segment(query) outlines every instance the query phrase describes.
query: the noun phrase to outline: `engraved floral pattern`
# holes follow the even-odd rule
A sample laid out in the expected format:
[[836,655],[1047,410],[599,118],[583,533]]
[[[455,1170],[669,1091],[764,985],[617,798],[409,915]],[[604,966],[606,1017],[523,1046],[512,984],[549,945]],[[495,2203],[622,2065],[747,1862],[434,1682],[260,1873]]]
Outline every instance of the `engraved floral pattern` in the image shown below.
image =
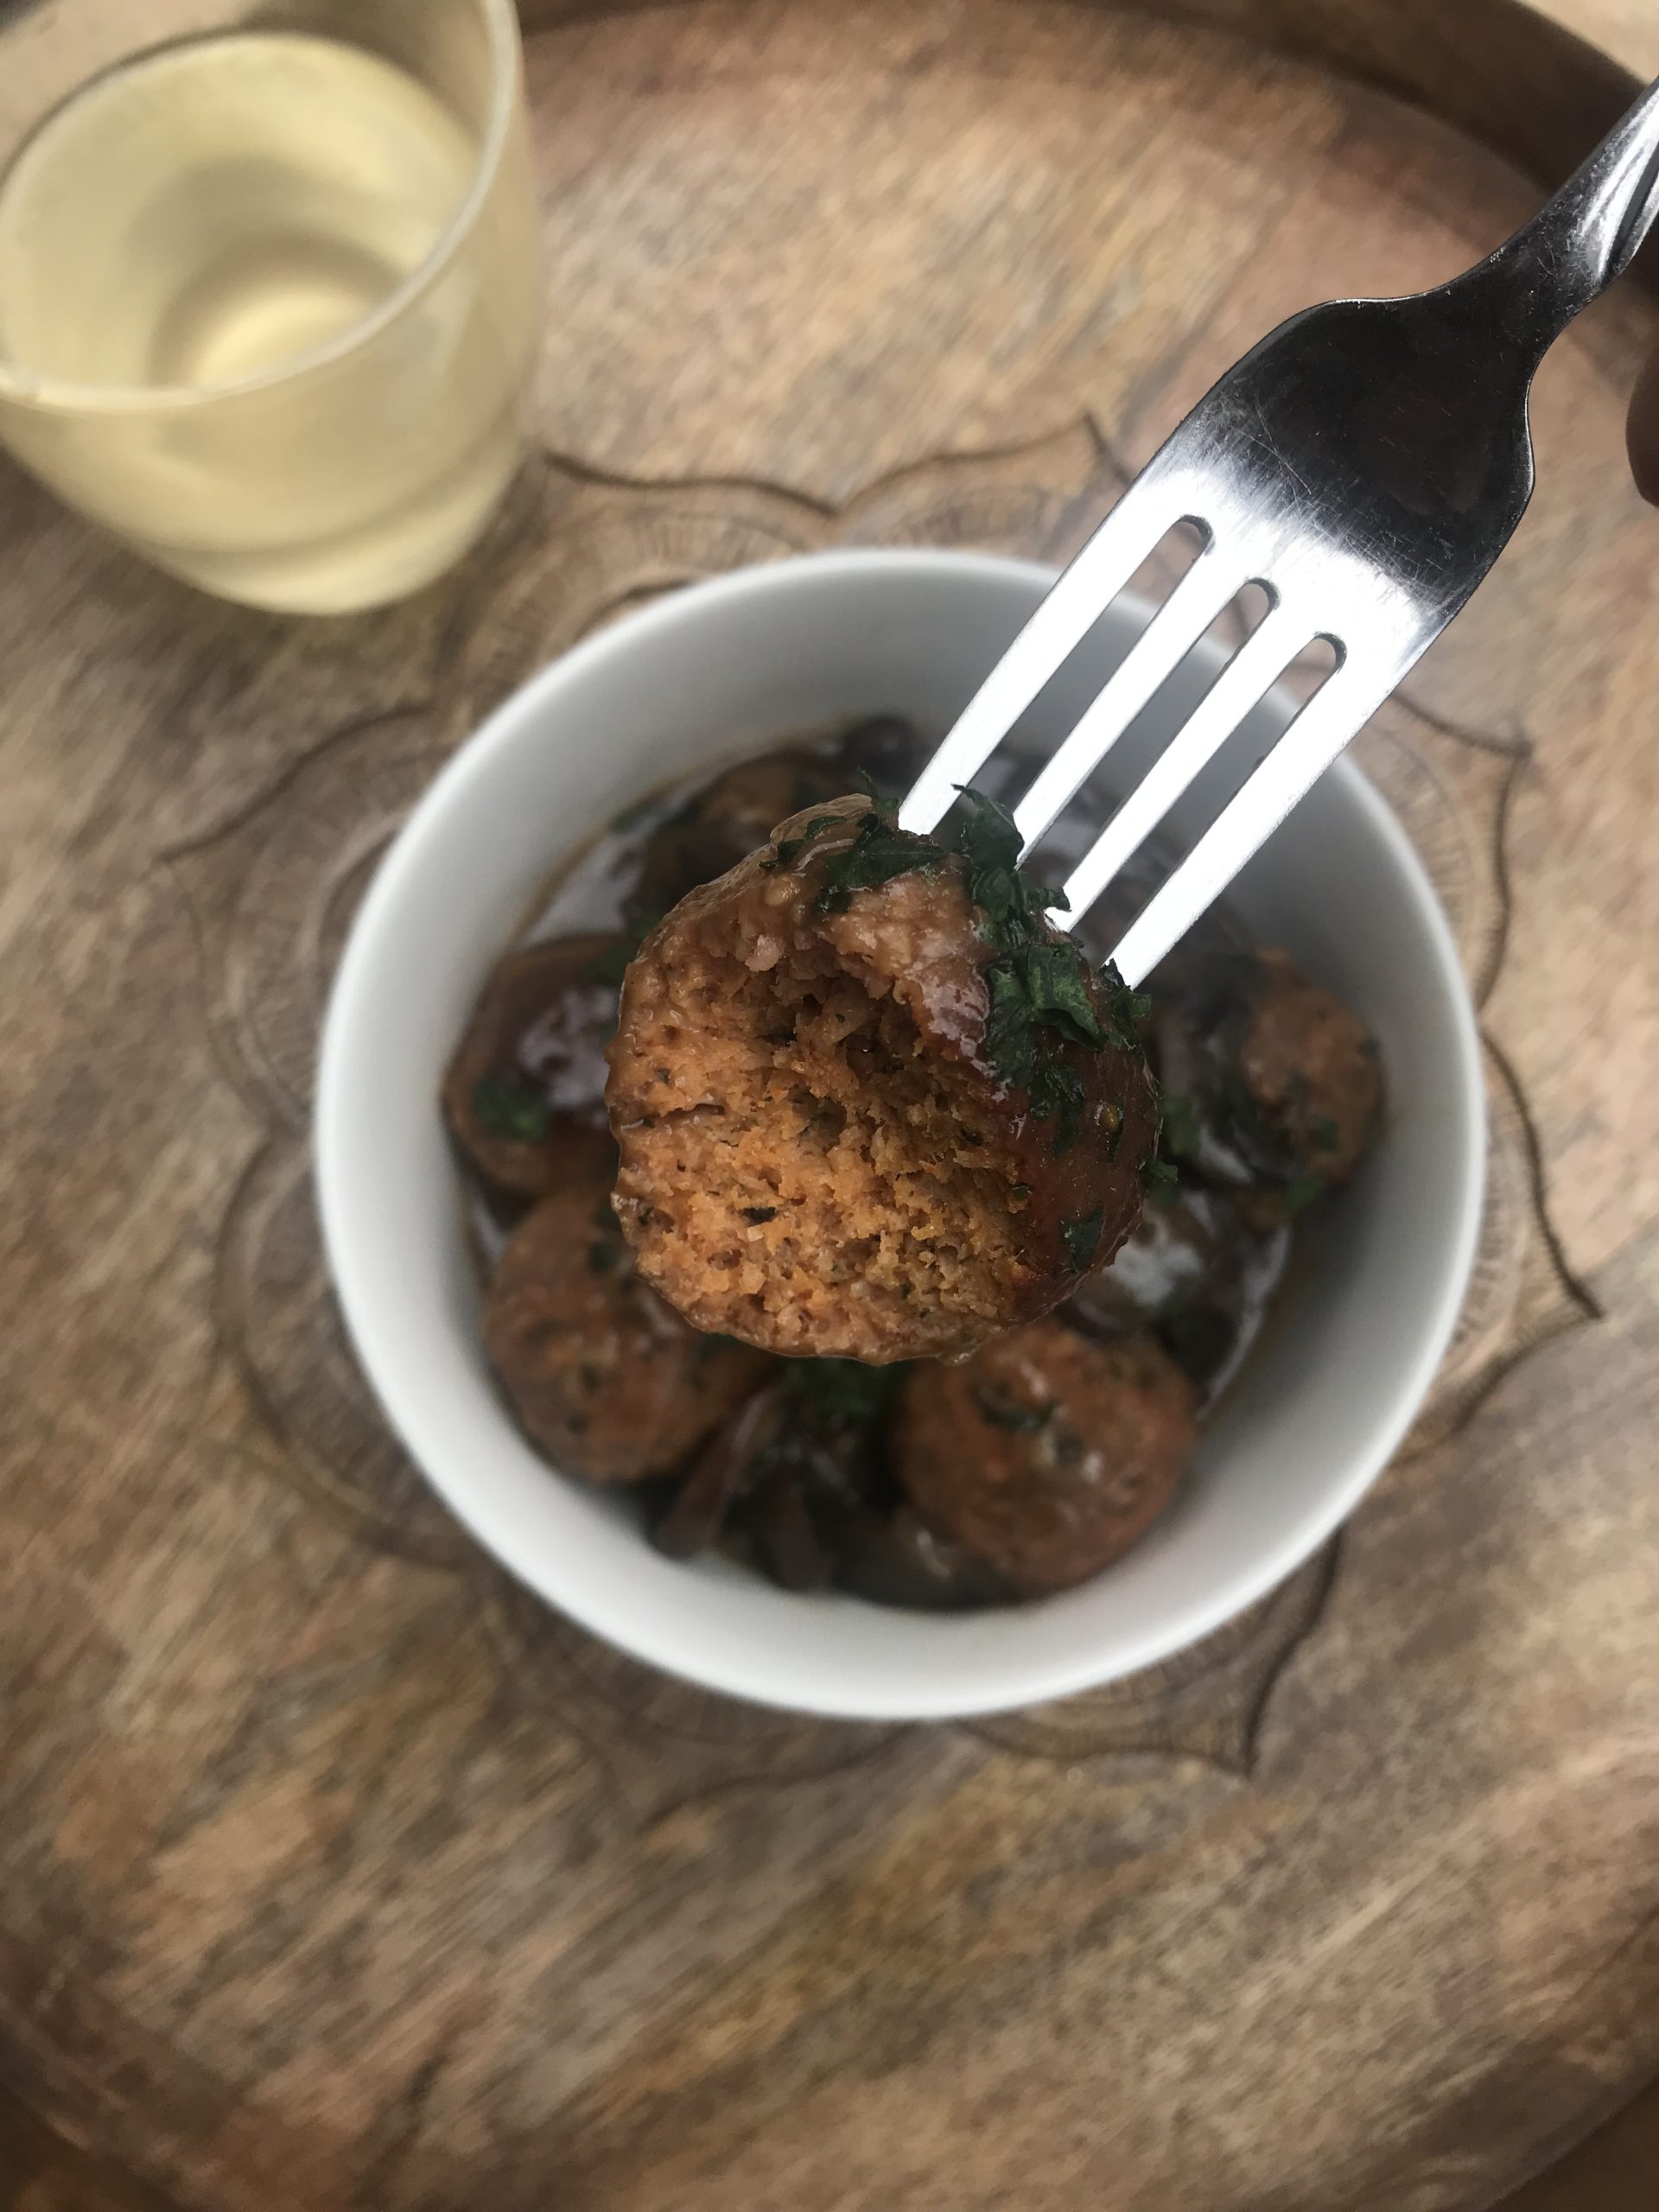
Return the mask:
[[[982,547],[1058,561],[1071,553],[1109,508],[1123,481],[1104,439],[1087,421],[1018,451],[936,460],[871,485],[836,513],[766,485],[615,483],[546,457],[528,470],[484,555],[457,588],[431,694],[422,704],[339,731],[250,810],[170,856],[196,926],[209,1019],[228,1074],[268,1137],[233,1194],[219,1241],[219,1313],[251,1440],[318,1504],[347,1517],[365,1544],[472,1575],[512,1693],[556,1710],[642,1819],[732,1781],[779,1783],[882,1757],[906,1732],[802,1719],[746,1707],[656,1675],[559,1620],[480,1561],[387,1432],[350,1357],[328,1292],[310,1200],[304,1144],[316,1036],[334,962],[374,861],[435,768],[490,708],[548,658],[644,597],[739,565],[839,544],[925,543]],[[1335,1572],[1332,1549],[1212,1638],[1159,1668],[1086,1696],[975,1725],[981,1741],[1027,1756],[1066,1761],[1114,1753],[1185,1754],[1238,1770],[1248,1767],[1255,1723],[1282,1662],[1319,1614]],[[1363,740],[1363,762],[1402,817],[1444,899],[1461,951],[1484,998],[1502,964],[1508,915],[1502,839],[1509,797],[1528,760],[1521,741],[1457,729],[1394,702]],[[1532,1162],[1522,1101],[1497,1065],[1492,1087],[1493,1167],[1476,1284],[1451,1357],[1411,1442],[1419,1446],[1448,1433],[1512,1360],[1589,1309],[1559,1261]]]

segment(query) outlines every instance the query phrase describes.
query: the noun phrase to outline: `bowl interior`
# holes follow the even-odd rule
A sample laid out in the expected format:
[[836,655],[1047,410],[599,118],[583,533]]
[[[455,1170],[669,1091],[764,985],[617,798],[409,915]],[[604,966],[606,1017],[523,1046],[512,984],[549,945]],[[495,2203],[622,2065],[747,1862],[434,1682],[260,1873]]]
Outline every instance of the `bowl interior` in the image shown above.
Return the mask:
[[[671,1564],[646,1547],[625,1501],[559,1478],[520,1437],[497,1398],[482,1356],[456,1176],[435,1106],[442,1072],[484,975],[562,859],[645,790],[794,732],[887,709],[941,732],[1041,597],[1049,573],[1029,564],[963,555],[830,555],[721,578],[629,617],[542,673],[455,757],[416,810],[372,887],[343,963],[326,1034],[317,1110],[318,1174],[327,1245],[348,1324],[370,1378],[409,1449],[455,1512],[502,1560],[551,1603],[642,1657],[718,1689],[798,1709],[875,1717],[929,1717],[1017,1705],[1103,1681],[1166,1656],[1267,1591],[1327,1535],[1386,1461],[1428,1385],[1455,1321],[1478,1230],[1484,1123],[1473,1021],[1449,936],[1428,883],[1394,820],[1355,767],[1339,762],[1249,867],[1231,895],[1259,942],[1280,944],[1363,1013],[1380,1037],[1391,1100],[1385,1136],[1354,1185],[1305,1225],[1300,1261],[1277,1317],[1205,1430],[1191,1477],[1149,1538],[1082,1589],[1020,1607],[956,1617],[912,1615],[842,1597],[789,1595],[719,1560]],[[1103,621],[1025,725],[1039,745],[1062,735],[1135,632],[1138,614],[1121,609]],[[1125,742],[1123,774],[1167,734],[1180,697],[1159,700]],[[1272,702],[1242,741],[1257,744],[1284,710]]]

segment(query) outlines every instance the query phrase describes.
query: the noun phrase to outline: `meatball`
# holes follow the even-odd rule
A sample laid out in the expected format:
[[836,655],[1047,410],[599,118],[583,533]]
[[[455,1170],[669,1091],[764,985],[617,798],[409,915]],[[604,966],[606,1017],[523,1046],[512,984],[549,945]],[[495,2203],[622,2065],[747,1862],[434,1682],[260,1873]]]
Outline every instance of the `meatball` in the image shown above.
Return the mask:
[[958,1364],[920,1366],[909,1378],[899,1408],[895,1436],[895,1471],[922,1519],[933,1531],[996,1568],[1024,1595],[1065,1588],[1086,1580],[1131,1548],[1165,1507],[1185,1465],[1197,1433],[1192,1386],[1153,1338],[1140,1334],[1103,1344],[1049,1319],[1020,1329]]
[[725,771],[684,804],[647,842],[636,887],[627,901],[627,913],[636,927],[649,927],[676,906],[687,893],[723,874],[768,841],[773,824],[802,810],[833,798],[851,779],[826,753],[795,746],[772,752]]
[[589,1179],[543,1199],[509,1240],[489,1292],[484,1335],[493,1368],[527,1434],[565,1471],[595,1483],[628,1482],[671,1470],[764,1382],[769,1363],[747,1347],[702,1338],[636,1276],[615,1223],[602,1180]]
[[842,734],[836,747],[837,790],[844,790],[866,780],[885,795],[898,799],[906,795],[934,748],[908,721],[893,715],[879,715],[856,724]]
[[1266,1186],[1280,1198],[1279,1212],[1295,1211],[1319,1192],[1350,1179],[1371,1141],[1381,1113],[1382,1078],[1376,1044],[1359,1018],[1329,991],[1311,982],[1282,950],[1223,956],[1203,963],[1160,1018],[1157,1035],[1161,1077],[1172,1099],[1168,1146],[1205,1179],[1238,1187]]
[[450,1129],[466,1157],[495,1191],[527,1199],[541,1198],[569,1181],[586,1179],[607,1168],[613,1156],[604,1103],[607,1046],[614,1029],[626,941],[616,936],[585,935],[540,943],[507,955],[492,972],[446,1076],[442,1100]]
[[1043,920],[1039,893],[1014,870],[1018,836],[1001,816],[962,854],[895,830],[866,798],[845,798],[782,823],[771,846],[689,897],[648,939],[627,974],[607,1095],[621,1157],[616,1208],[642,1273],[694,1324],[776,1351],[884,1363],[922,1355],[957,1355],[1052,1306],[1128,1233],[1140,1211],[1141,1172],[1157,1141],[1156,1093],[1125,1013],[1128,1001]]

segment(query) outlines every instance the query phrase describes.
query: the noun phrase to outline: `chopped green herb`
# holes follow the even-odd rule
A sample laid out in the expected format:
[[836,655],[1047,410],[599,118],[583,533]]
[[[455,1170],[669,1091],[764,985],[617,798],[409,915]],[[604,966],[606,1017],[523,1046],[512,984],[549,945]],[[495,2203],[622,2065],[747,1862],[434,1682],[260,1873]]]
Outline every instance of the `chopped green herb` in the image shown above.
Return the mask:
[[1328,1154],[1336,1152],[1340,1147],[1340,1132],[1335,1121],[1326,1114],[1313,1116],[1310,1125],[1310,1135],[1312,1144],[1316,1150]]
[[550,1116],[547,1102],[540,1093],[512,1077],[491,1075],[476,1083],[472,1094],[473,1109],[480,1122],[493,1133],[513,1141],[533,1143],[541,1141],[546,1135]]
[[1077,1135],[1085,1095],[1080,1074],[1057,1056],[1059,1044],[1077,1040],[1074,1016],[1052,1004],[1058,994],[1057,969],[1043,957],[1052,951],[1074,957],[1077,973],[1083,972],[1083,956],[1073,948],[1042,944],[1026,953],[1010,953],[990,963],[983,972],[990,1000],[983,1046],[988,1062],[1001,1080],[1027,1093],[1037,1117],[1057,1123],[1052,1149],[1057,1156],[1070,1149]]
[[1173,1196],[1179,1187],[1179,1173],[1173,1163],[1161,1158],[1154,1158],[1146,1163],[1141,1172],[1142,1186],[1148,1195],[1155,1198],[1164,1195]]
[[1010,1197],[1015,1203],[1023,1203],[1030,1198],[1031,1193],[1031,1185],[1023,1182],[1017,1182],[1011,1187]]
[[1061,1036],[1098,1051],[1108,1040],[1088,991],[1085,964],[1071,944],[1050,942],[1033,944],[1024,957],[1023,982],[1033,1019],[1057,1031]]
[[1031,1010],[1018,964],[1011,958],[993,962],[982,971],[989,1001],[982,1048],[993,1069],[1006,1080],[1025,1085],[1029,1080],[1033,1045]]
[[819,912],[842,912],[857,890],[874,887],[914,870],[934,872],[945,856],[937,845],[894,829],[874,810],[860,818],[858,832],[850,845],[829,857],[823,872],[823,881],[816,903]]
[[999,804],[969,786],[961,792],[968,810],[955,830],[955,848],[963,861],[967,893],[981,916],[982,934],[1001,950],[1014,951],[1046,940],[1044,917],[1046,911],[1065,909],[1068,903],[1063,892],[1043,886],[1018,865],[1022,839],[1011,815]]
[[[1086,957],[1074,943],[1054,936],[1046,917],[1066,900],[1020,868],[1020,834],[1006,808],[967,787],[948,843],[902,833],[873,794],[872,811],[861,817],[851,843],[826,860],[816,906],[821,913],[842,911],[855,893],[918,869],[932,872],[955,855],[963,864],[965,887],[978,916],[981,934],[996,952],[983,971],[989,1001],[983,1049],[989,1067],[1007,1085],[1027,1093],[1035,1118],[1053,1122],[1052,1152],[1063,1154],[1077,1142],[1087,1094],[1081,1075],[1063,1056],[1064,1047],[1140,1049],[1135,1026],[1146,1014],[1143,998],[1128,991],[1110,965],[1103,972],[1109,1016],[1103,1020]],[[785,865],[799,847],[789,839],[770,865]],[[822,826],[846,817],[827,817],[808,825],[808,836]]]
[[1115,1041],[1128,1049],[1139,1050],[1139,1029],[1150,1015],[1152,1003],[1147,995],[1129,989],[1114,963],[1109,959],[1099,970],[1099,980],[1106,994]]
[[885,823],[891,824],[895,821],[900,803],[900,797],[879,786],[868,771],[860,769],[857,780],[870,799],[878,815]]
[[974,1389],[974,1400],[983,1418],[993,1425],[1015,1433],[1033,1434],[1040,1433],[1053,1417],[1056,1408],[1052,1402],[1039,1407],[1028,1406],[1012,1397],[1005,1389],[991,1383]]
[[845,1358],[790,1360],[785,1376],[785,1387],[803,1421],[839,1426],[856,1426],[873,1422],[885,1412],[909,1370],[910,1362],[877,1367]]
[[1287,1219],[1298,1215],[1322,1194],[1327,1187],[1325,1178],[1317,1172],[1309,1172],[1295,1179],[1284,1191],[1281,1203]]
[[1061,1223],[1060,1236],[1073,1270],[1080,1274],[1086,1271],[1093,1260],[1100,1243],[1103,1224],[1103,1207],[1097,1207],[1091,1215]]

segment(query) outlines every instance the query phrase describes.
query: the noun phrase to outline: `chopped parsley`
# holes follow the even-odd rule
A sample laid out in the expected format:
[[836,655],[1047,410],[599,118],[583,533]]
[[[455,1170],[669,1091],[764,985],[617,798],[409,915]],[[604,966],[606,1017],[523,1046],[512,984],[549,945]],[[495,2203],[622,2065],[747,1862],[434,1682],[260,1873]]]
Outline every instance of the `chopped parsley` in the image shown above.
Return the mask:
[[860,818],[858,832],[850,844],[828,859],[815,906],[821,914],[845,910],[854,892],[882,885],[903,874],[918,870],[934,873],[946,856],[938,846],[897,830],[875,810]]
[[884,822],[890,823],[895,821],[900,803],[900,796],[880,787],[868,771],[860,769],[857,779],[869,798],[876,812]]
[[[994,950],[982,972],[989,998],[983,1045],[986,1061],[1002,1083],[1027,1095],[1035,1118],[1053,1124],[1052,1151],[1061,1155],[1077,1142],[1087,1096],[1082,1075],[1064,1054],[1068,1046],[1098,1052],[1112,1046],[1139,1052],[1137,1028],[1148,1011],[1144,995],[1128,991],[1109,963],[1096,980],[1081,948],[1052,931],[1046,916],[1066,904],[1064,893],[1042,884],[1020,865],[1021,835],[1006,808],[969,787],[963,791],[963,809],[944,840],[914,836],[897,829],[893,806],[874,798],[848,845],[825,858],[816,906],[820,913],[842,911],[854,893],[918,870],[932,873],[955,856],[961,862],[965,888],[977,915],[980,936]],[[801,837],[785,840],[763,865],[772,869],[791,865],[814,836],[847,817],[824,815],[808,823]]]
[[513,1077],[492,1075],[481,1078],[474,1087],[471,1103],[477,1119],[489,1132],[516,1142],[537,1143],[547,1135],[550,1115],[546,1099],[541,1093]]
[[804,1424],[824,1426],[863,1426],[877,1421],[887,1408],[909,1371],[911,1362],[874,1367],[852,1359],[827,1357],[788,1361],[783,1386],[798,1417]]

